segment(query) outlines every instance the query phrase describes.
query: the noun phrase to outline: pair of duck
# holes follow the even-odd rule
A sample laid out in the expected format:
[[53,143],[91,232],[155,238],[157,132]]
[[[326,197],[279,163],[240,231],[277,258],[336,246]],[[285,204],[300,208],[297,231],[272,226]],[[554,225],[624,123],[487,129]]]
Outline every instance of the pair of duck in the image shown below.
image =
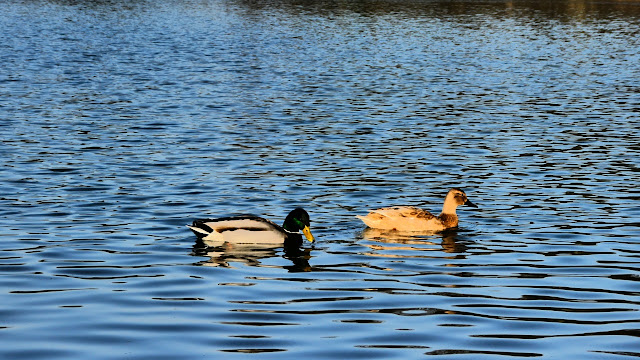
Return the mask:
[[[192,225],[187,225],[199,239],[217,244],[229,243],[278,244],[288,247],[299,247],[303,242],[300,230],[309,242],[313,242],[314,238],[310,230],[310,219],[308,214],[303,208],[296,208],[287,215],[282,227],[264,218],[253,216],[243,216],[212,219],[199,219],[194,221]],[[445,197],[442,212],[437,216],[417,207],[401,206],[391,207],[374,210],[365,216],[358,216],[368,227],[387,230],[410,231],[435,232],[457,227],[458,219],[456,212],[457,207],[463,205],[478,207],[469,201],[464,191],[458,188],[452,188]]]

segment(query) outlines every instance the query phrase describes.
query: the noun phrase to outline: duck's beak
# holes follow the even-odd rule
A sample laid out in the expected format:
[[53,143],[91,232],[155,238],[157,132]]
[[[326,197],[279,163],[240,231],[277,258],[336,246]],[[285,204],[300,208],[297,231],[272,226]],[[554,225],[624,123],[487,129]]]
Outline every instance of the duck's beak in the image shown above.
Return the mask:
[[477,208],[479,207],[467,199],[464,204],[464,205],[476,208]]
[[309,226],[305,226],[302,231],[306,238],[309,242],[313,242],[314,240],[314,238],[312,234],[311,233]]

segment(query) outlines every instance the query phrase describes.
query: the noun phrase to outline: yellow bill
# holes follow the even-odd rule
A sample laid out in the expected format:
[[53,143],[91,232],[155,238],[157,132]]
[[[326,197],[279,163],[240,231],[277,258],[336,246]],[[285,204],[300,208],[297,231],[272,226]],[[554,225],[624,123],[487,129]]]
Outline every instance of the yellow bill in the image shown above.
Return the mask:
[[306,238],[309,242],[313,242],[314,240],[314,238],[312,234],[311,233],[309,226],[305,226],[302,230]]

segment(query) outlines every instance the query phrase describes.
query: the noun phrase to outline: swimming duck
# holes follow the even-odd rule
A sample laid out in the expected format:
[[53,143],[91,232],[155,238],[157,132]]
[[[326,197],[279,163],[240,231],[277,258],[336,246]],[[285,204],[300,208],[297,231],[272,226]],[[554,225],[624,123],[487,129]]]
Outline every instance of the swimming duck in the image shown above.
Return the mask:
[[431,231],[436,232],[451,228],[457,227],[458,223],[458,217],[456,214],[456,208],[460,205],[465,205],[478,208],[477,206],[467,199],[465,192],[458,188],[452,188],[445,198],[443,209],[440,215],[436,216],[427,211],[419,208],[407,206],[383,208],[371,211],[367,216],[356,216],[360,219],[370,228],[404,231]]
[[299,231],[301,230],[308,241],[313,242],[314,238],[310,230],[310,221],[308,213],[303,208],[296,208],[288,214],[281,227],[271,221],[257,216],[241,216],[210,219],[200,219],[194,220],[192,225],[187,225],[194,233],[198,239],[204,241],[207,246],[218,246],[225,243],[232,244],[265,244],[282,245],[286,247],[298,247],[302,245],[302,237]]

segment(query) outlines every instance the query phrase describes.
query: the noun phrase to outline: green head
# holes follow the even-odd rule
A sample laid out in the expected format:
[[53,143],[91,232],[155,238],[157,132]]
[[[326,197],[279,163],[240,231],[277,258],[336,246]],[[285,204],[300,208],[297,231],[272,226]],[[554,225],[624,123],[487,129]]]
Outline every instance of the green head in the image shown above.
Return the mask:
[[288,214],[284,222],[283,227],[286,231],[297,233],[302,230],[304,234],[308,241],[313,242],[314,240],[313,236],[310,231],[310,221],[308,213],[304,209],[300,208],[296,208]]

